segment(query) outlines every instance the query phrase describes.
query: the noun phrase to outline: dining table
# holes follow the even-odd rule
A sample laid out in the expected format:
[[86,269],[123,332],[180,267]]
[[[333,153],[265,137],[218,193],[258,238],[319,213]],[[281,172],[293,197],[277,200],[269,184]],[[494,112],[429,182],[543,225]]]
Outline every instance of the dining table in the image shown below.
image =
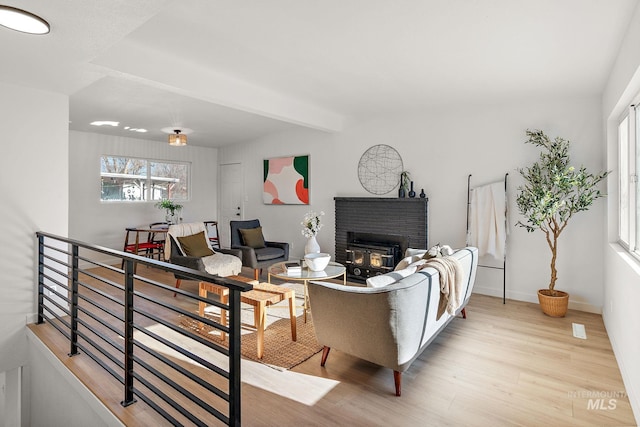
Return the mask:
[[[163,260],[164,254],[164,248],[165,236],[168,231],[168,225],[164,226],[156,226],[126,227],[126,232],[124,246],[124,251],[138,255],[143,254],[148,257],[153,258],[156,254],[159,260]],[[162,238],[158,239],[159,234]]]

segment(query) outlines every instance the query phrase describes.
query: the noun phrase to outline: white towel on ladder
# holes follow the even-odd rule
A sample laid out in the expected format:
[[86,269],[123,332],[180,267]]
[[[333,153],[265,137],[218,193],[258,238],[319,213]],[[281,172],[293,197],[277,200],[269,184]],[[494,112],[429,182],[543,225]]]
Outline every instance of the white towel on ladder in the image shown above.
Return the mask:
[[504,187],[504,182],[497,182],[495,183],[477,187],[471,190],[470,211],[470,223],[468,241],[470,245],[478,248],[479,255],[484,255],[488,254],[499,260],[504,259],[506,233],[505,220],[505,214],[506,199]]

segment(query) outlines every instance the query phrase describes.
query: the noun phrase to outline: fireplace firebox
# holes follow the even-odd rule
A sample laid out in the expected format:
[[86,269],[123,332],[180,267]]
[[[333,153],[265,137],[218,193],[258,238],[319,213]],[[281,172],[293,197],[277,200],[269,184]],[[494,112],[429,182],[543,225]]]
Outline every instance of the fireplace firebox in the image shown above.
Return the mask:
[[395,266],[400,260],[407,247],[408,239],[406,236],[351,232],[347,232],[347,241],[346,258],[345,262],[347,269],[347,278],[356,281],[364,281],[369,277],[386,273],[393,270]]

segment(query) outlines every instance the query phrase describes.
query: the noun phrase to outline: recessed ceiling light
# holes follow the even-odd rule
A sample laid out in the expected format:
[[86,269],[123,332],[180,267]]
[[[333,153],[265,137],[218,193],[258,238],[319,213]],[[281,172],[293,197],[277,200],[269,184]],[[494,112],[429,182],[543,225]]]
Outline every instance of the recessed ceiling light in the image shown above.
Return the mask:
[[49,33],[50,27],[46,21],[38,16],[26,11],[8,6],[0,5],[0,25],[21,32],[40,35]]
[[119,124],[119,122],[113,121],[95,121],[90,123],[90,124],[96,126],[110,126],[117,127]]

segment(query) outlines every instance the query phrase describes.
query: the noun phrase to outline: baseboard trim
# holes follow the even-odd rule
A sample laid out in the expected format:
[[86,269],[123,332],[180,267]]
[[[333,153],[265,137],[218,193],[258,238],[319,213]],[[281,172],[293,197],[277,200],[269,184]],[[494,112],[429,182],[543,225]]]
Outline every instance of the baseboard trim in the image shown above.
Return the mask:
[[[506,297],[508,299],[534,303],[538,304],[537,294],[514,291],[509,291],[507,288]],[[598,314],[602,314],[602,307],[594,306],[588,303],[572,301],[570,297],[569,304],[569,309]],[[479,286],[474,286],[473,293],[475,293],[502,298],[502,290],[498,290],[494,288],[490,288]]]

